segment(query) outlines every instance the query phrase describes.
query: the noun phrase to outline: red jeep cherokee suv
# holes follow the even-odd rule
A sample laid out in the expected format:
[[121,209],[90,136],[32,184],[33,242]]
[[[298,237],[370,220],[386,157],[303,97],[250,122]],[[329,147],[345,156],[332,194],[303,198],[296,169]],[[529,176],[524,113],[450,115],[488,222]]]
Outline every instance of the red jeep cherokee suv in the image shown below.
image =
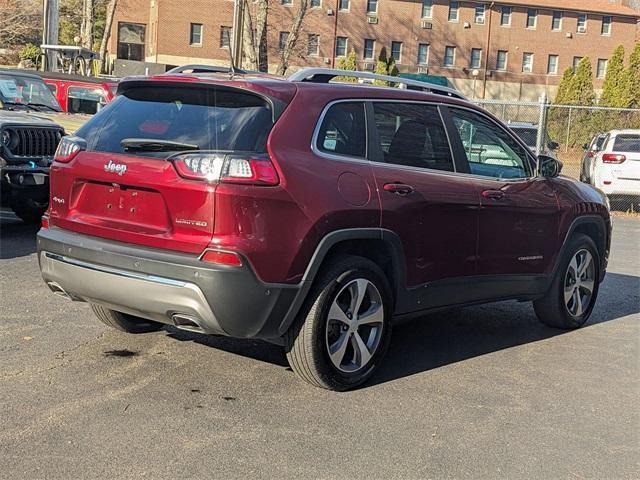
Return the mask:
[[53,291],[71,299],[89,302],[100,321],[131,334],[156,330],[167,324],[193,332],[267,340],[284,346],[292,369],[309,383],[342,391],[364,382],[382,361],[394,322],[440,308],[509,299],[533,302],[536,314],[545,324],[562,328],[580,327],[591,313],[607,264],[611,227],[606,198],[594,188],[558,175],[561,165],[553,159],[535,156],[505,125],[452,90],[405,81],[402,89],[330,83],[330,79],[345,72],[318,69],[302,71],[287,80],[257,75],[191,74],[127,79],[119,84],[118,96],[71,137],[64,137],[51,169],[51,203],[38,236],[39,261],[45,282]]

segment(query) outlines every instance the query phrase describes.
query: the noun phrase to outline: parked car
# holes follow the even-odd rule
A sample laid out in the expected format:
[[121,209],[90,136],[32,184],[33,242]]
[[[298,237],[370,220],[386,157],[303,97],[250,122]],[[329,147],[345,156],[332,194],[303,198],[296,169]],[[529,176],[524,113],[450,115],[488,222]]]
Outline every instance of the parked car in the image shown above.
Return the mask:
[[589,144],[586,144],[582,147],[585,151],[581,159],[580,180],[586,183],[592,183],[591,181],[594,163],[593,160],[598,152],[601,150],[603,143],[606,137],[606,133],[600,133],[595,135]]
[[538,153],[537,148],[538,124],[524,122],[509,122],[508,125],[527,145],[536,154],[543,154],[557,159],[555,152],[560,145],[556,142],[551,140],[549,136],[545,132],[545,137],[543,140],[543,150]]
[[[558,328],[578,328],[590,317],[607,266],[611,229],[606,197],[592,187],[558,175],[562,165],[551,157],[535,157],[524,142],[492,115],[462,98],[457,92],[437,85],[420,90],[328,83],[344,70],[304,69],[285,80],[267,76],[202,74],[129,78],[121,81],[116,99],[60,145],[52,171],[52,203],[38,236],[38,252],[43,278],[51,290],[69,299],[89,302],[98,318],[108,326],[133,334],[156,330],[167,324],[193,332],[266,340],[284,346],[292,370],[313,385],[336,390],[350,389],[367,380],[382,361],[395,322],[421,316],[436,309],[508,299],[532,302],[540,321]],[[511,161],[493,164],[473,155],[472,146],[480,141]],[[355,77],[372,73],[348,72]]]
[[35,114],[32,112],[50,111],[59,108],[42,82],[32,81],[28,78],[16,80],[13,76],[4,75],[0,70],[0,205],[11,208],[18,217],[27,222],[38,223],[47,208],[49,197],[49,170],[56,149],[64,133],[63,128],[45,116]]
[[67,113],[76,113],[90,115],[97,113],[102,107],[113,100],[117,87],[117,80],[97,77],[91,77],[53,72],[38,72],[52,92],[58,101],[63,111]]
[[601,143],[601,148],[595,152],[592,162],[592,169],[589,178],[592,184],[608,195],[640,196],[640,130],[614,130],[607,132]]

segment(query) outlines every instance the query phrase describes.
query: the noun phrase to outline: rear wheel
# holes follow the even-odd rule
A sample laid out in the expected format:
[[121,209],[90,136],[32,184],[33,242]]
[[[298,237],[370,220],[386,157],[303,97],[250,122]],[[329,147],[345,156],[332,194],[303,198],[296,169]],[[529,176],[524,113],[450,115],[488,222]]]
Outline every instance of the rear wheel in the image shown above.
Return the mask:
[[356,387],[368,379],[380,363],[386,351],[391,333],[390,319],[392,298],[389,284],[384,274],[376,264],[362,257],[342,256],[332,261],[321,275],[309,294],[307,306],[298,320],[291,328],[287,336],[287,358],[293,370],[302,378],[315,386],[340,391]]
[[146,333],[159,330],[164,326],[160,323],[156,322],[139,317],[115,311],[96,304],[91,304],[91,308],[99,320],[106,325],[123,332],[136,334],[141,333]]
[[26,223],[39,223],[47,208],[47,202],[39,202],[29,198],[27,198],[13,204],[12,207],[13,213]]
[[570,240],[549,291],[545,297],[534,302],[534,307],[537,317],[544,323],[555,328],[571,329],[581,327],[590,316],[597,297],[599,284],[600,266],[598,251],[592,239],[584,234],[576,234]]

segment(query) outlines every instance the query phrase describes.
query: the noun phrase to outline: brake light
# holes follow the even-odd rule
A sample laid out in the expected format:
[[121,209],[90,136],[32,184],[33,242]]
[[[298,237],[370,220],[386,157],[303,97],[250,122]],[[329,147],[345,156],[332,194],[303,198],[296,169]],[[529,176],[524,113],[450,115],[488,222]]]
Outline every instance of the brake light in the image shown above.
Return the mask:
[[84,142],[79,139],[77,139],[81,141],[76,141],[73,139],[78,137],[63,137],[60,142],[55,153],[54,158],[55,161],[63,163],[67,163],[77,156],[78,153],[86,148]]
[[279,178],[273,165],[267,155],[253,155],[249,156],[227,155],[212,153],[189,153],[176,156],[172,158],[176,170],[182,177],[194,180],[206,181],[212,183],[236,183],[256,185],[274,186],[279,184]]
[[619,164],[624,162],[626,160],[626,156],[622,154],[603,154],[602,159],[603,163]]
[[589,152],[588,150],[587,157],[589,158],[593,158],[595,156],[593,151],[591,149]]
[[242,266],[242,262],[241,257],[237,254],[233,252],[222,251],[216,250],[206,250],[202,256],[200,260],[204,262],[211,263],[220,264],[229,266],[238,267]]

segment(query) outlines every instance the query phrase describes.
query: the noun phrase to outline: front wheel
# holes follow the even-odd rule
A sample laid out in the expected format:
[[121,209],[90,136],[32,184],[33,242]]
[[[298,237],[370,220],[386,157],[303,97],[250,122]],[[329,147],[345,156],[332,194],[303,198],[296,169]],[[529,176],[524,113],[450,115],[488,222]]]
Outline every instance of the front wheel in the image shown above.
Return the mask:
[[391,333],[392,296],[388,280],[379,267],[368,259],[354,256],[341,256],[333,260],[323,272],[309,294],[307,305],[297,322],[291,327],[287,335],[286,351],[288,360],[293,370],[303,379],[316,386],[338,391],[344,391],[362,384],[371,376],[380,363],[387,349]]
[[600,258],[595,244],[591,238],[583,234],[576,234],[570,240],[549,290],[544,298],[534,301],[535,313],[541,322],[553,327],[565,329],[573,329],[582,326],[588,319],[591,314],[598,294],[600,270]]

